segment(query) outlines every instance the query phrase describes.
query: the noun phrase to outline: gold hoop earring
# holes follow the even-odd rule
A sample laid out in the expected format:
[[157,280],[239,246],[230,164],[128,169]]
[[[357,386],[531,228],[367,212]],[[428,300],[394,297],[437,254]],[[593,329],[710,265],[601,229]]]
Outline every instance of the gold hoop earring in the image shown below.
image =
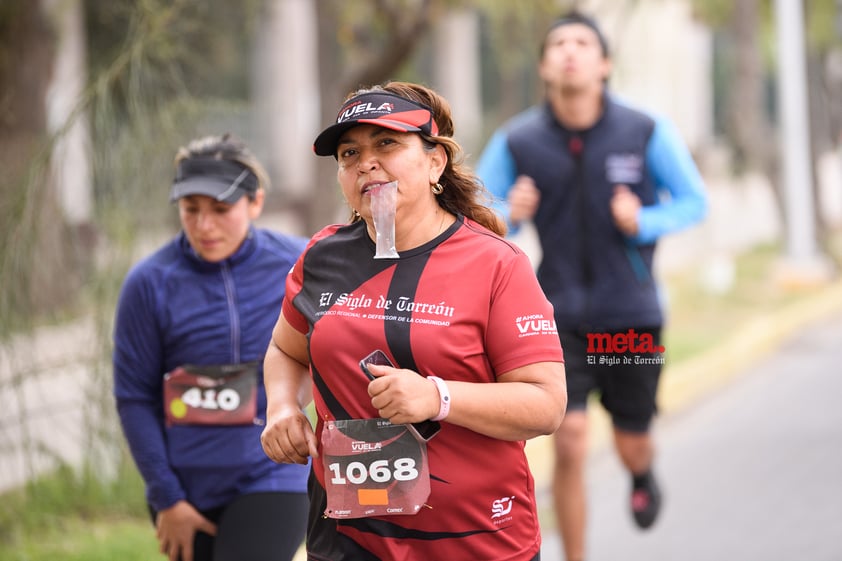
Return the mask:
[[431,189],[432,191],[435,195],[439,195],[444,191],[444,187],[441,184],[437,182],[435,185],[431,185]]

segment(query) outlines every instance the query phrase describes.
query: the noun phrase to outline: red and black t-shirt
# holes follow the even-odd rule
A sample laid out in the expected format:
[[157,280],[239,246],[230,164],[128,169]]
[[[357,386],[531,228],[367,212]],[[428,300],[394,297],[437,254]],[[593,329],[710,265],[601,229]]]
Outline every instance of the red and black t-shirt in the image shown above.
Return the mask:
[[[362,222],[326,228],[317,234],[288,276],[283,315],[291,325],[309,337],[314,399],[318,417],[317,436],[321,437],[325,420],[377,418],[367,393],[368,380],[359,367],[359,360],[375,349],[384,349],[399,367],[450,380],[495,384],[498,375],[534,362],[563,361],[551,306],[540,289],[528,257],[517,247],[462,216],[452,227],[426,245],[401,253],[399,259],[374,259],[375,247]],[[498,440],[443,421],[440,433],[427,444],[432,489],[426,505],[417,515],[338,520],[323,518],[325,506],[323,467],[319,458],[313,460],[308,556],[312,559],[398,559],[426,561],[430,559],[512,560],[531,559],[540,549],[540,534],[534,496],[534,485],[522,443]]]

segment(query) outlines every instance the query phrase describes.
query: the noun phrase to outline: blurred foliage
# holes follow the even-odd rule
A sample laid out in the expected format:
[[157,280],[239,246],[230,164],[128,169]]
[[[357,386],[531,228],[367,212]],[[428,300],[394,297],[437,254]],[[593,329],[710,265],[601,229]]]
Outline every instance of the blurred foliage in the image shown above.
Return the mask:
[[[837,0],[804,0],[806,35],[809,46],[813,49],[824,51],[829,48],[842,46],[842,31],[840,27],[841,9]],[[707,25],[714,29],[724,29],[732,22],[736,4],[742,0],[691,0],[694,15]],[[769,45],[773,44],[774,26],[774,0],[759,0],[758,4],[762,26],[763,43]],[[774,60],[769,51],[770,58],[766,61],[771,64]]]
[[321,79],[320,90],[323,116],[332,120],[337,106],[346,94],[359,88],[381,83],[393,76],[410,57],[439,15],[444,0],[328,0],[315,4],[319,23],[319,67]]
[[[0,201],[0,225],[4,243],[0,251],[0,339],[74,316],[94,317],[94,332],[88,339],[94,350],[88,364],[74,365],[90,374],[80,381],[83,402],[73,403],[84,423],[77,428],[85,460],[83,467],[62,465],[59,452],[26,437],[31,427],[47,421],[51,411],[35,403],[29,383],[45,383],[46,372],[33,371],[31,364],[11,364],[0,345],[4,373],[0,383],[2,395],[18,401],[1,421],[0,449],[30,474],[42,473],[34,466],[57,465],[57,471],[0,498],[0,541],[20,544],[73,519],[101,516],[140,516],[144,510],[143,492],[134,464],[127,457],[111,397],[111,321],[119,288],[130,263],[174,233],[176,216],[168,201],[175,151],[191,138],[227,130],[242,135],[251,117],[248,107],[249,38],[244,35],[256,17],[246,12],[252,1],[236,4],[218,1],[221,10],[207,9],[207,2],[144,0],[136,3],[87,1],[89,81],[67,121],[48,133],[44,113],[46,90],[28,92],[42,112],[13,128],[4,120],[4,138],[21,171],[13,181],[4,173]],[[87,244],[65,223],[49,178],[52,146],[78,118],[88,122],[95,208],[92,223],[85,225]],[[61,300],[47,300],[39,277],[63,289]],[[49,63],[41,67],[21,48],[22,65],[50,74]],[[45,33],[31,35],[36,46],[53,41],[50,28],[42,22]],[[38,14],[38,3],[14,0],[18,5],[34,9],[17,16]],[[61,266],[63,260],[78,255],[74,270]],[[0,34],[22,23],[1,21]],[[8,45],[9,35],[0,35],[0,52]],[[26,153],[11,151],[24,143],[31,148]],[[0,93],[0,110],[7,95]],[[46,252],[47,242],[57,248]]]
[[[769,180],[781,211],[784,216],[782,161],[780,138],[775,133],[778,97],[781,83],[778,76],[777,14],[774,0],[692,0],[693,14],[714,31],[714,55],[713,78],[715,131],[729,149],[731,172],[738,175],[748,171],[759,171]],[[809,129],[814,194],[818,187],[818,159],[824,153],[834,148],[842,137],[842,76],[832,63],[842,52],[842,7],[837,0],[804,0],[804,8],[806,45],[805,66],[807,81]],[[821,213],[815,213],[819,240],[826,239],[828,226],[824,223]]]
[[[142,86],[144,97],[152,102],[186,94],[199,98],[248,98],[250,81],[248,60],[251,56],[252,39],[262,2],[258,0],[243,0],[234,3],[222,0],[144,0],[136,2],[115,2],[111,0],[86,0],[85,7],[90,71],[93,76],[108,74],[112,75],[111,92],[119,103],[127,104],[139,101],[133,92]],[[114,61],[125,60],[129,69],[115,68]]]
[[[549,25],[554,19],[574,6],[576,2],[559,2],[550,0],[505,3],[492,0],[474,0],[482,19],[481,51],[488,54],[481,57],[481,72],[485,129],[483,137],[489,136],[498,124],[521,110],[526,106],[539,100],[543,92],[537,73],[541,41]],[[516,44],[521,48],[511,48]]]
[[[172,162],[177,148],[194,136],[211,133],[201,129],[200,123],[214,114],[240,113],[249,100],[249,65],[251,33],[260,2],[251,0],[235,4],[223,1],[175,0],[145,0],[135,3],[96,0],[85,2],[91,88],[88,106],[92,125],[94,170],[98,217],[106,229],[141,221],[157,224],[163,216],[172,216],[166,210],[167,189],[173,173]],[[116,239],[123,239],[118,230]]]
[[831,47],[842,47],[842,4],[837,0],[806,0],[805,5],[805,17],[807,42],[813,49],[824,51]]
[[734,8],[734,0],[691,0],[692,7],[694,16],[701,20],[711,27],[722,27],[726,25],[731,18]]
[[[550,22],[577,4],[573,1],[561,2],[554,0],[536,0],[532,2],[501,2],[493,0],[474,0],[473,4],[478,8],[486,23],[489,49],[500,73],[516,72],[524,66],[533,67],[537,65],[541,42]],[[511,48],[517,44],[522,48]]]
[[[193,136],[220,132],[216,126],[223,124],[242,129],[249,96],[250,73],[251,35],[262,2],[254,0],[232,3],[220,0],[143,0],[138,2],[84,1],[89,83],[67,121],[48,132],[45,102],[50,63],[46,54],[55,39],[51,17],[62,17],[62,4],[43,12],[40,2],[9,0],[0,11],[0,80],[14,86],[0,94],[0,125],[4,131],[2,164],[5,172],[0,195],[0,228],[5,243],[0,251],[0,318],[0,334],[17,331],[76,309],[90,294],[80,288],[100,286],[94,274],[120,277],[131,258],[139,226],[172,224],[173,216],[167,205],[166,187],[172,178],[172,161],[177,148]],[[77,231],[65,224],[49,177],[52,148],[78,118],[89,122],[96,215],[92,223]],[[110,257],[122,258],[118,274],[109,275]],[[32,86],[32,76],[39,76],[38,88]],[[96,262],[94,253],[106,260]]]

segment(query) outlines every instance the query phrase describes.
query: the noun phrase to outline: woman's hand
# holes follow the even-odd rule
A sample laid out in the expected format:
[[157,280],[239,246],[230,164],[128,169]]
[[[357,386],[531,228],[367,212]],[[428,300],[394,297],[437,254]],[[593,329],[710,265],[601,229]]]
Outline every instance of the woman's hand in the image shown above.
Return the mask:
[[306,464],[309,456],[318,457],[317,440],[309,420],[301,409],[311,400],[307,361],[308,353],[306,336],[294,330],[281,314],[273,331],[273,335],[264,359],[264,384],[267,395],[267,424],[261,434],[261,444],[267,456],[275,462]]
[[261,443],[267,456],[274,461],[280,463],[288,463],[307,464],[309,456],[318,457],[317,440],[309,420],[300,410],[293,408],[287,408],[279,411],[267,420],[267,424],[261,435]]
[[180,500],[170,507],[158,512],[156,521],[157,535],[160,552],[168,557],[169,561],[193,561],[193,548],[196,531],[202,531],[212,536],[216,535],[217,527],[190,504],[185,500]]
[[403,424],[421,422],[436,416],[439,412],[440,402],[438,390],[435,384],[412,370],[404,369],[398,369],[388,366],[371,364],[367,366],[376,379],[369,383],[368,390],[372,406],[378,410],[380,417],[387,419],[394,424]]

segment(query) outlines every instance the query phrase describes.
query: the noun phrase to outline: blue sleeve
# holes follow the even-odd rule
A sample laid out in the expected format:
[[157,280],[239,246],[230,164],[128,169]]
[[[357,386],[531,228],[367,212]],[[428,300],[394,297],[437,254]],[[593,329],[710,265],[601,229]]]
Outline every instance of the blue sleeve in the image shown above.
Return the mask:
[[506,135],[504,131],[498,130],[491,138],[483,151],[477,164],[476,173],[482,182],[493,197],[492,208],[506,220],[509,226],[510,233],[516,232],[518,228],[509,221],[509,206],[507,202],[507,196],[517,177],[515,162],[509,149]]
[[162,510],[187,497],[178,479],[170,466],[164,432],[162,384],[163,374],[163,351],[155,314],[154,283],[145,280],[139,270],[133,270],[127,277],[121,292],[115,317],[113,362],[114,392],[119,418],[132,455],[147,487],[147,498],[154,510]]
[[640,244],[652,243],[663,235],[688,227],[702,220],[707,213],[708,203],[703,180],[688,149],[673,125],[665,119],[657,119],[654,131],[647,148],[646,156],[647,166],[653,178],[656,188],[662,195],[658,203],[641,208],[638,221],[639,229],[635,241]]

